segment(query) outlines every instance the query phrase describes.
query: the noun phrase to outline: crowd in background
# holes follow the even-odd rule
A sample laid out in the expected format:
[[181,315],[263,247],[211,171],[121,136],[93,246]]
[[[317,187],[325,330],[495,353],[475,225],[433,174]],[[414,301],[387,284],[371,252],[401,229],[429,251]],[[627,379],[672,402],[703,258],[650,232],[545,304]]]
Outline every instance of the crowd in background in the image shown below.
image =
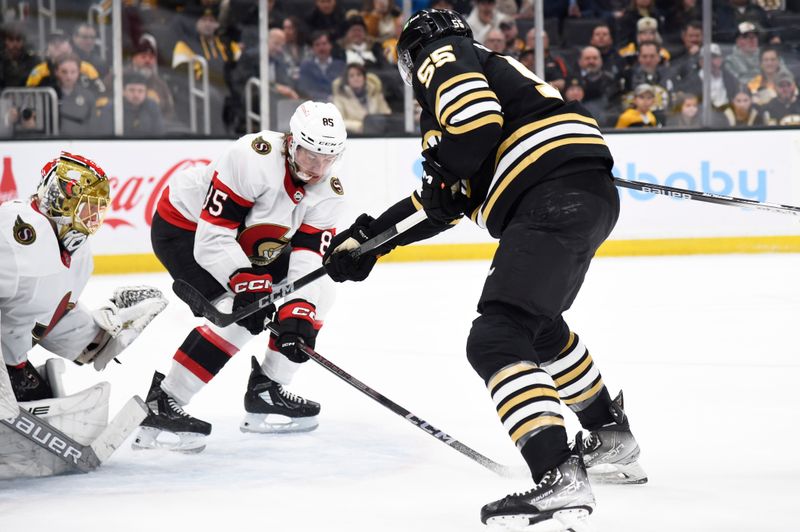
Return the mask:
[[[544,78],[568,100],[581,100],[603,127],[700,127],[703,90],[701,3],[695,0],[544,0]],[[249,79],[258,78],[260,62],[258,2],[251,0],[123,0],[122,37],[123,56],[122,89],[124,135],[130,137],[182,136],[198,133],[190,128],[190,81],[208,76],[211,136],[236,136],[247,132],[246,93]],[[331,101],[341,110],[350,133],[372,135],[403,133],[404,88],[396,67],[395,44],[403,23],[398,0],[269,0],[268,61],[272,125],[276,129],[303,99]],[[57,29],[40,36],[35,3],[28,0],[5,0],[0,47],[0,88],[53,87],[58,98],[59,134],[66,137],[101,137],[113,134],[111,42],[98,39],[101,24],[110,32],[109,0],[55,0]],[[800,0],[714,0],[710,91],[711,127],[780,126],[800,124],[796,79],[800,72]],[[491,50],[511,55],[527,68],[534,70],[535,40],[532,0],[413,0],[413,9],[434,7],[458,10],[465,15],[477,40]],[[34,97],[22,92],[0,99],[0,135],[15,138],[42,136],[45,121]],[[102,16],[88,17],[95,4]],[[257,90],[251,106],[258,112]]]

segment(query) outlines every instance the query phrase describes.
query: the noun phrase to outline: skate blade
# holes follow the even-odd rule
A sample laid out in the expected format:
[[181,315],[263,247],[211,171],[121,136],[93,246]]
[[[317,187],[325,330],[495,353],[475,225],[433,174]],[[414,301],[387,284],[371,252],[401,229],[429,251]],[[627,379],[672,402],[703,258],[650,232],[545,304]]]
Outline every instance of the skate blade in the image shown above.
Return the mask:
[[318,420],[317,416],[293,418],[277,414],[265,414],[247,413],[240,425],[240,431],[246,433],[265,433],[270,434],[308,432],[315,430],[318,426]]
[[535,515],[527,515],[523,514],[491,517],[486,522],[488,529],[497,532],[594,532],[589,519],[590,510],[585,508],[567,508],[569,509],[558,510],[551,513]]
[[613,484],[644,484],[648,482],[647,474],[638,462],[633,462],[629,464],[603,464],[591,467],[587,470],[590,481],[594,483]]
[[189,454],[196,454],[201,452],[206,448],[205,440],[206,436],[202,434],[185,432],[175,433],[170,432],[151,427],[140,427],[139,431],[136,435],[131,445],[132,449],[137,450],[167,450]]

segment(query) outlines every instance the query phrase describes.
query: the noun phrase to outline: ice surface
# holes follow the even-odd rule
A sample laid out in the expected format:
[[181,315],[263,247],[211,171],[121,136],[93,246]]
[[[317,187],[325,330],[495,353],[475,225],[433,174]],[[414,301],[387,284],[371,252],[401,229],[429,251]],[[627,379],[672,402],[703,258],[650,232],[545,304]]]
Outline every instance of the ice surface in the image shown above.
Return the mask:
[[[646,486],[594,486],[599,506],[592,519],[598,531],[797,531],[800,474],[797,384],[800,379],[800,255],[599,259],[594,263],[582,292],[566,319],[587,344],[613,394],[621,386],[650,480]],[[512,491],[529,489],[529,481],[501,479],[429,436],[310,361],[289,389],[323,404],[320,429],[308,434],[269,436],[238,432],[250,354],[260,355],[267,338],[254,340],[186,409],[215,425],[206,451],[199,455],[132,451],[127,444],[98,471],[88,475],[0,482],[0,532],[77,531],[327,531],[467,532],[484,530],[478,518],[480,506]],[[320,353],[418,416],[500,463],[523,464],[496,416],[485,389],[464,358],[464,346],[488,261],[415,264],[380,264],[366,283],[343,285],[316,347]],[[100,376],[89,367],[67,366],[66,391],[75,391],[101,379],[112,382],[112,414],[134,393],[145,395],[154,369],[168,370],[172,354],[197,321],[179,301],[174,301],[123,357]],[[119,284],[151,283],[168,292],[170,282],[166,274],[93,277],[83,300],[96,305]],[[570,434],[577,430],[574,417],[567,413]],[[39,351],[32,358],[38,365],[46,357]]]

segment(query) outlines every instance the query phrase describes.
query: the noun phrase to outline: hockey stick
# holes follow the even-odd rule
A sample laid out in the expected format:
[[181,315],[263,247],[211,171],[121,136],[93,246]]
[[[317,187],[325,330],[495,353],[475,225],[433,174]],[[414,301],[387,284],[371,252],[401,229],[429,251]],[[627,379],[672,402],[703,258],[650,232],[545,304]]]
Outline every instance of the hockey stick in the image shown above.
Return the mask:
[[6,419],[0,419],[1,423],[26,439],[61,459],[78,472],[87,473],[96,469],[122,444],[127,437],[145,419],[147,407],[138,396],[133,396],[97,438],[89,445],[82,445],[43,419],[21,408],[17,416]]
[[[369,397],[408,421],[415,426],[436,439],[446,444],[482,466],[503,477],[513,477],[518,476],[518,468],[513,468],[494,461],[464,444],[446,433],[438,429],[351,375],[341,368],[308,346],[302,345],[298,348],[318,364]],[[267,326],[267,330],[274,335],[278,334],[276,323],[270,322]]]
[[[324,276],[326,272],[323,266],[294,281],[287,281],[273,286],[272,292],[257,300],[231,313],[226,313],[219,310],[195,288],[185,281],[179,279],[174,281],[173,290],[192,310],[204,316],[208,321],[220,327],[225,327],[250,315],[318,279]],[[424,210],[420,209],[408,217],[372,238],[366,241],[350,252],[356,258],[383,245],[398,235],[410,229],[426,218]]]
[[676,188],[663,185],[626,180],[614,177],[615,186],[638,190],[644,192],[673,198],[699,201],[724,205],[741,207],[776,213],[800,216],[800,207],[795,206],[761,202],[753,200]]

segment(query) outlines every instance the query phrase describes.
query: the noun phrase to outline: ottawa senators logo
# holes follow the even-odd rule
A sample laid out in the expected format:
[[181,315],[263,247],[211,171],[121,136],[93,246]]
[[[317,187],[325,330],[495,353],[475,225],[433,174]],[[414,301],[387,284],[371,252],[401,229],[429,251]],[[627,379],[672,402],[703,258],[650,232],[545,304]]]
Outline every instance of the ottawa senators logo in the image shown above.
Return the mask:
[[343,187],[340,181],[337,176],[336,178],[335,176],[331,178],[330,183],[331,187],[336,194],[339,195],[343,195],[344,193]]
[[251,146],[253,150],[257,153],[261,155],[265,155],[269,154],[272,150],[272,146],[269,142],[264,140],[260,135],[252,141]]
[[290,231],[288,227],[269,224],[258,224],[246,228],[241,232],[237,238],[241,247],[253,265],[264,266],[269,264],[279,257],[289,242],[289,239],[284,236]]
[[13,235],[16,242],[22,245],[31,245],[36,239],[36,234],[32,225],[23,221],[18,214],[13,229]]

